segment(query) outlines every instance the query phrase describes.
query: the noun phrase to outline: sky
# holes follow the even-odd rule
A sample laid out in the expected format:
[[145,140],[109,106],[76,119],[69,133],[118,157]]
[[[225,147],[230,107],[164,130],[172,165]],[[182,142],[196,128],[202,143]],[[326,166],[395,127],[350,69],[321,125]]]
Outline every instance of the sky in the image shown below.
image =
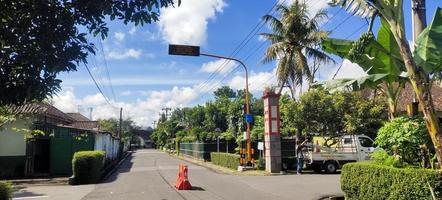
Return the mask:
[[[140,27],[133,24],[125,24],[119,21],[108,21],[110,35],[104,40],[89,35],[89,40],[95,44],[97,53],[88,57],[88,66],[104,95],[100,93],[86,69],[82,63],[75,72],[63,73],[58,77],[62,80],[62,90],[52,98],[53,105],[65,112],[79,112],[89,117],[91,113],[93,120],[119,117],[119,108],[123,107],[123,118],[129,118],[142,127],[152,126],[164,107],[177,108],[197,105],[213,99],[213,92],[218,86],[227,85],[234,89],[241,89],[245,87],[244,70],[235,63],[208,57],[168,56],[168,44],[184,44],[201,46],[201,52],[234,57],[244,61],[249,71],[249,89],[256,97],[260,97],[264,88],[268,86],[276,85],[275,72],[275,63],[262,64],[261,60],[269,43],[259,36],[259,33],[270,32],[268,26],[261,23],[262,15],[275,13],[271,9],[277,0],[182,0],[181,6],[160,9],[160,18],[158,22]],[[332,32],[329,37],[355,39],[368,27],[365,19],[356,16],[352,16],[342,9],[328,6],[327,0],[306,0],[312,14],[323,8],[328,11],[329,19],[322,22],[321,29]],[[365,72],[358,66],[349,61],[333,57],[337,63],[321,66],[315,80],[330,80],[342,64],[336,78],[364,76]],[[442,7],[442,0],[427,0],[427,19],[429,24],[437,7]],[[408,38],[411,42],[411,25],[410,12],[405,12],[405,21]],[[410,0],[404,0],[404,11],[410,10]],[[280,3],[289,3],[293,0],[279,0]],[[375,29],[379,28],[379,22],[376,22]]]

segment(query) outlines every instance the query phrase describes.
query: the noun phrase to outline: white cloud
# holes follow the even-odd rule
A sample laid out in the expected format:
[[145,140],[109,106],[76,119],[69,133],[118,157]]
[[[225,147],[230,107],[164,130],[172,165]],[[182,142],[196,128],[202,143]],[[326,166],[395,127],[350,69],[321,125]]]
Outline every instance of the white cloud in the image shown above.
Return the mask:
[[114,36],[117,41],[123,41],[125,37],[125,34],[122,32],[116,32],[115,31]]
[[[249,91],[255,93],[259,92],[264,90],[264,88],[273,86],[277,85],[276,76],[275,77],[276,69],[275,69],[270,72],[264,72],[254,73],[252,72],[249,77]],[[228,82],[229,86],[235,89],[244,89],[245,85],[245,77],[242,75],[238,75],[234,77]]]
[[213,72],[217,73],[224,74],[228,72],[237,65],[232,61],[227,60],[223,59],[218,59],[220,60],[213,61],[206,63],[203,64],[200,70],[200,71],[209,73],[213,73]]
[[[323,9],[327,9],[329,7],[328,2],[327,0],[317,0],[313,1],[311,0],[307,0],[305,1],[308,7],[310,17],[311,17],[315,14],[320,10]],[[284,1],[288,4],[290,4],[294,2],[296,0],[291,0],[287,1]]]
[[107,58],[111,60],[121,60],[129,58],[138,58],[141,56],[142,52],[142,50],[140,49],[134,49],[130,48],[122,51],[113,50],[108,52],[107,54]]
[[128,33],[131,35],[134,35],[136,33],[137,29],[135,26],[133,26],[129,29]]
[[120,96],[129,96],[133,94],[133,92],[131,91],[124,91],[120,93]]
[[204,44],[207,37],[207,25],[209,20],[214,19],[217,12],[222,12],[226,5],[223,0],[187,0],[182,2],[179,7],[173,7],[163,8],[161,11],[160,19],[159,23],[160,31],[164,40],[169,43],[181,44],[198,45]]
[[[174,108],[188,106],[193,106],[199,98],[199,92],[193,87],[180,87],[176,86],[169,90],[153,91],[149,92],[141,91],[137,91],[138,94],[144,93],[145,98],[132,103],[118,102],[113,102],[114,106],[107,104],[103,96],[99,93],[81,98],[76,97],[73,89],[65,89],[57,96],[52,99],[54,106],[65,112],[78,112],[77,108],[80,104],[83,107],[92,107],[93,111],[92,115],[94,120],[101,118],[107,119],[108,118],[115,118],[119,116],[119,107],[123,107],[123,118],[131,118],[137,125],[145,127],[150,126],[154,120],[157,120],[158,114],[164,106]],[[134,92],[126,91],[126,95]],[[88,113],[82,113],[84,114],[88,116]]]
[[[335,78],[335,79],[346,78],[358,78],[367,75],[367,73],[358,65],[346,59],[344,59],[342,65],[341,69],[340,69]],[[335,72],[336,73],[337,68],[335,68],[336,70],[333,70],[333,73],[329,74],[329,78],[330,80],[333,76]]]

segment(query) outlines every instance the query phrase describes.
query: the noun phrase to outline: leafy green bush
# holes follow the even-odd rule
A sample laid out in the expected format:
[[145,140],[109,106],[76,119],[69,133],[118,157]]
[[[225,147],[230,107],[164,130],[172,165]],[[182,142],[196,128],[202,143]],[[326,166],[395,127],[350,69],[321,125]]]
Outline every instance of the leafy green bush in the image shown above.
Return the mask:
[[405,164],[400,156],[396,156],[390,155],[385,150],[381,149],[380,149],[378,150],[377,150],[370,155],[374,162],[378,164],[395,167],[400,168],[404,167],[406,163]]
[[73,157],[72,163],[73,171],[73,184],[86,184],[97,183],[99,180],[101,175],[101,171],[104,165],[105,153],[104,151],[81,151],[75,153]]
[[11,183],[7,182],[0,181],[0,200],[8,200],[12,198],[12,192],[13,194],[12,188],[13,188]]
[[229,168],[233,169],[237,169],[238,165],[240,164],[239,162],[240,156],[236,154],[224,153],[211,152],[211,162],[216,165],[218,165]]
[[432,191],[433,191],[437,199],[442,198],[442,172],[440,171],[426,169],[406,168],[402,169],[380,165],[370,162],[359,162],[355,163],[344,164],[341,175],[341,188],[345,194],[345,198],[349,200],[404,200],[425,199],[432,200]]
[[428,146],[432,146],[425,124],[423,120],[419,118],[398,117],[386,123],[383,127],[379,129],[375,142],[380,147],[384,149],[390,154],[396,154],[400,155],[402,159],[406,162],[410,164],[415,164],[419,162],[421,157],[420,155],[421,149],[420,151],[419,145],[425,144]]

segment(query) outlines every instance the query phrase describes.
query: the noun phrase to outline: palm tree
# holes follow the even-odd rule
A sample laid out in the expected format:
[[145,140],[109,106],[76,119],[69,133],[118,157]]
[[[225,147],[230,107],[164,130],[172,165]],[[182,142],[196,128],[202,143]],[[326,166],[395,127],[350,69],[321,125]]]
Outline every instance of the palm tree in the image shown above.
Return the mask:
[[[318,49],[320,42],[330,34],[325,31],[320,31],[318,25],[321,20],[327,18],[327,14],[325,10],[318,11],[313,17],[309,17],[307,5],[303,2],[296,1],[290,5],[281,4],[277,5],[276,10],[280,16],[267,15],[263,16],[263,20],[270,25],[272,32],[259,34],[272,43],[267,49],[262,61],[264,63],[268,63],[277,60],[277,77],[280,88],[278,93],[281,93],[283,87],[287,84],[290,88],[293,97],[296,86],[303,86],[303,80],[307,80],[310,86],[314,81],[315,73],[317,72],[319,64],[334,62],[328,55]],[[308,63],[308,58],[313,59],[314,64],[310,67]]]

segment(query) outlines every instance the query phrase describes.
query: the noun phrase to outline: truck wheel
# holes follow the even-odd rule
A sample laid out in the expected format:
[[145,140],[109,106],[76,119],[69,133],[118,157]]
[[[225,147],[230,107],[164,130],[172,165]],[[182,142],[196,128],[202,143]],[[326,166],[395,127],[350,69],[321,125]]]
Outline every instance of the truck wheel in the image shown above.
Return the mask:
[[324,168],[326,173],[331,174],[336,173],[336,172],[338,168],[337,164],[336,163],[336,162],[329,161],[324,164]]

